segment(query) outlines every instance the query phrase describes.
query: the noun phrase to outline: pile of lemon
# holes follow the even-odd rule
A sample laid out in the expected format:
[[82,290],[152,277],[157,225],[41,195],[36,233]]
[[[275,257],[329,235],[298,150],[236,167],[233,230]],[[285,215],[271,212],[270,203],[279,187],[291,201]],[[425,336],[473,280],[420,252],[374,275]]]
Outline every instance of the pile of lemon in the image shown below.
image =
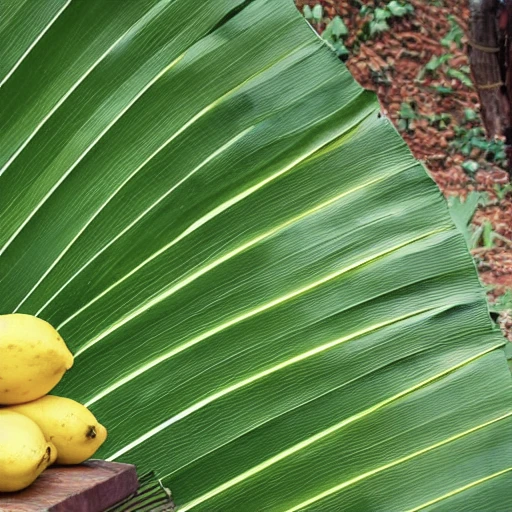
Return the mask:
[[22,314],[0,315],[0,492],[18,491],[30,485],[50,464],[79,464],[92,456],[107,437],[107,431],[84,405],[67,398],[47,395],[57,384],[65,373],[73,364],[73,356],[56,330],[48,323],[36,317]]

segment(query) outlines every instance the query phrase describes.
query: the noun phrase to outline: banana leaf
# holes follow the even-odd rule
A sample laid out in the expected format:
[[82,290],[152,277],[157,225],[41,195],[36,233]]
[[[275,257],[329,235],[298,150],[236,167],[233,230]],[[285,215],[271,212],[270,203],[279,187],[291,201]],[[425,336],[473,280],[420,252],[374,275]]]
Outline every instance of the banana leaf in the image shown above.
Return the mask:
[[98,457],[135,464],[142,473],[153,471],[172,492],[178,510],[235,511],[341,510],[345,511],[506,510],[512,501],[512,381],[503,352],[504,340],[491,325],[484,293],[461,233],[455,228],[441,193],[380,110],[375,94],[363,90],[288,0],[24,0],[1,0],[0,43],[0,313],[20,312],[39,316],[57,327],[75,355],[75,363],[54,392],[84,402],[110,431]]

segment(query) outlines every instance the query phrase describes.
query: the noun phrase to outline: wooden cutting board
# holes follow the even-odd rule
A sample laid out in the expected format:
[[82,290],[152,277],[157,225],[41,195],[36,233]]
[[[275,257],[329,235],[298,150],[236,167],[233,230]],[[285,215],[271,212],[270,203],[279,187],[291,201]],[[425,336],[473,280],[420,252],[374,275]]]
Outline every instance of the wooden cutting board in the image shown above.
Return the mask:
[[53,466],[44,471],[36,481],[26,489],[15,493],[0,493],[0,512],[39,512],[43,511],[60,512],[101,512],[135,492],[139,485],[135,466],[127,464],[115,463],[97,460],[91,460],[76,466]]

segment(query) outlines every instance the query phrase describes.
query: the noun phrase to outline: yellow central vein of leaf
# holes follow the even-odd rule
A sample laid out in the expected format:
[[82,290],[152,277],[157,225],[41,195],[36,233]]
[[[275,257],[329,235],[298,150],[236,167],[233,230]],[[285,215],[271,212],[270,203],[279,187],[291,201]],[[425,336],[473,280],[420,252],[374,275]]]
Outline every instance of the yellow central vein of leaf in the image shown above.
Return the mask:
[[512,467],[510,467],[505,469],[472,482],[468,484],[447,493],[440,497],[434,499],[419,506],[409,510],[406,512],[417,512],[432,505],[456,495],[478,485],[486,482],[490,480],[512,471]]
[[[78,87],[94,70],[116,47],[134,28],[144,25],[147,21],[152,19],[160,13],[163,7],[157,5],[153,8],[136,23],[121,35],[92,65],[73,85],[52,108],[46,116],[42,119],[29,136],[12,155],[6,163],[0,170],[0,176],[1,176],[50,118]],[[107,130],[117,121],[118,118],[108,125],[105,131],[99,137],[100,139]],[[1,251],[0,249],[0,255],[11,241],[10,239]],[[86,153],[79,158],[78,163],[90,149],[90,147],[86,149]],[[168,66],[172,67],[180,57]],[[151,86],[154,81],[150,81],[147,87]],[[139,96],[135,96],[133,102],[137,100]],[[93,147],[99,139],[97,139],[92,144]],[[75,167],[73,166],[68,172],[70,172]],[[160,78],[158,74],[156,79]],[[121,116],[125,111],[123,109]],[[68,5],[72,2],[69,0]],[[143,88],[142,93],[146,90]],[[131,106],[131,102],[127,108]]]
[[[72,0],[68,0],[54,16],[29,46],[26,50],[14,65],[13,67],[0,83],[0,88],[4,85],[11,76],[21,64],[27,56],[60,16],[64,10],[68,7]],[[3,173],[0,171],[0,175]]]
[[[377,178],[336,196],[258,236],[232,250],[185,278],[136,309],[84,344],[74,355],[78,357],[87,350],[116,330],[172,295],[211,270],[232,258],[289,226],[339,200],[349,194],[364,188],[370,184],[381,181],[389,176]],[[416,241],[446,230],[442,228],[437,228],[407,241],[365,258],[333,273],[299,290],[292,292],[265,305],[259,307],[232,320],[231,323],[237,323],[264,310],[316,287],[346,272]],[[58,331],[68,321],[58,325]],[[216,328],[209,332],[218,332]],[[200,335],[202,339],[206,335]],[[177,348],[173,352],[181,350]]]
[[[311,150],[294,161],[284,168],[218,206],[193,223],[178,236],[153,254],[134,268],[124,276],[106,289],[96,297],[74,313],[60,324],[57,328],[59,330],[74,318],[126,280],[177,243],[218,215],[244,199],[274,180],[288,172],[304,161],[318,150],[327,145],[341,134],[335,134],[315,147]],[[89,345],[93,344],[106,335],[102,333],[85,345],[76,355],[84,351]],[[362,187],[367,186],[370,182],[357,187],[351,190],[357,190]],[[120,319],[121,325],[126,322]],[[116,328],[108,330],[107,334]],[[114,325],[118,326],[119,322]]]
[[85,150],[72,165],[60,178],[46,194],[22,223],[0,250],[0,257],[12,242],[44,204],[60,185],[70,174],[103,137],[117,122],[142,96],[150,88],[165,74],[169,71],[182,60],[185,54],[182,54],[171,63],[163,69],[140,90],[137,94],[102,131]]
[[[414,458],[441,447],[447,444],[505,419],[511,416],[512,412],[510,412],[460,433],[438,442],[430,446],[408,455],[397,460],[365,473],[340,484],[287,510],[286,512],[296,512],[355,483],[410,460]],[[184,512],[189,509],[185,507],[178,510]]]
[[[342,421],[287,449],[271,458],[217,487],[179,508],[179,512],[185,512],[265,470],[277,463],[336,432],[342,428],[371,414],[399,399],[459,368],[477,359],[501,346],[501,345],[486,350],[474,356],[399,393],[365,410]],[[486,426],[503,419],[512,414],[511,412],[505,415],[439,442],[421,450],[378,468],[367,472],[330,489],[288,510],[287,512],[294,512],[304,507],[330,495],[352,484],[411,459]]]
[[[436,313],[450,308],[448,306],[435,308],[425,308],[390,319],[370,326],[340,338],[321,345],[291,358],[228,387],[200,401],[177,414],[146,433],[127,445],[111,456],[106,460],[114,460],[165,429],[171,425],[187,417],[217,400],[229,394],[253,383],[275,373],[292,365],[303,361],[337,346],[341,344],[399,322],[425,313],[433,312]],[[319,439],[327,435],[327,432],[333,432],[338,429],[341,423],[345,424],[349,420],[345,420],[339,424],[307,440],[307,444],[311,443],[313,439]],[[86,406],[90,405],[93,401],[89,401]]]
[[[226,329],[283,303],[306,293],[348,272],[369,262],[393,252],[412,243],[442,231],[440,229],[418,236],[413,239],[381,252],[363,259],[326,276],[319,280],[299,289],[257,307],[222,324],[186,342],[164,354],[150,361],[106,388],[87,402],[87,405],[91,405],[123,385],[137,377],[152,368],[204,340]],[[185,286],[186,282],[180,286]]]

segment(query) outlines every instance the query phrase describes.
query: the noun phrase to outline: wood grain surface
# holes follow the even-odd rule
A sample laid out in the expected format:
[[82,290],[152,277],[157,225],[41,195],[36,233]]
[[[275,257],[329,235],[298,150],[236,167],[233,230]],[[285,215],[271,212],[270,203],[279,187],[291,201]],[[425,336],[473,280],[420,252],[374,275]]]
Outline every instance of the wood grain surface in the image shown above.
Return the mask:
[[96,460],[91,460],[76,466],[53,466],[44,471],[42,475],[30,486],[26,489],[15,493],[0,493],[0,512],[39,512],[43,511],[60,512],[101,512],[135,492],[139,485],[135,467],[128,464],[115,463]]

